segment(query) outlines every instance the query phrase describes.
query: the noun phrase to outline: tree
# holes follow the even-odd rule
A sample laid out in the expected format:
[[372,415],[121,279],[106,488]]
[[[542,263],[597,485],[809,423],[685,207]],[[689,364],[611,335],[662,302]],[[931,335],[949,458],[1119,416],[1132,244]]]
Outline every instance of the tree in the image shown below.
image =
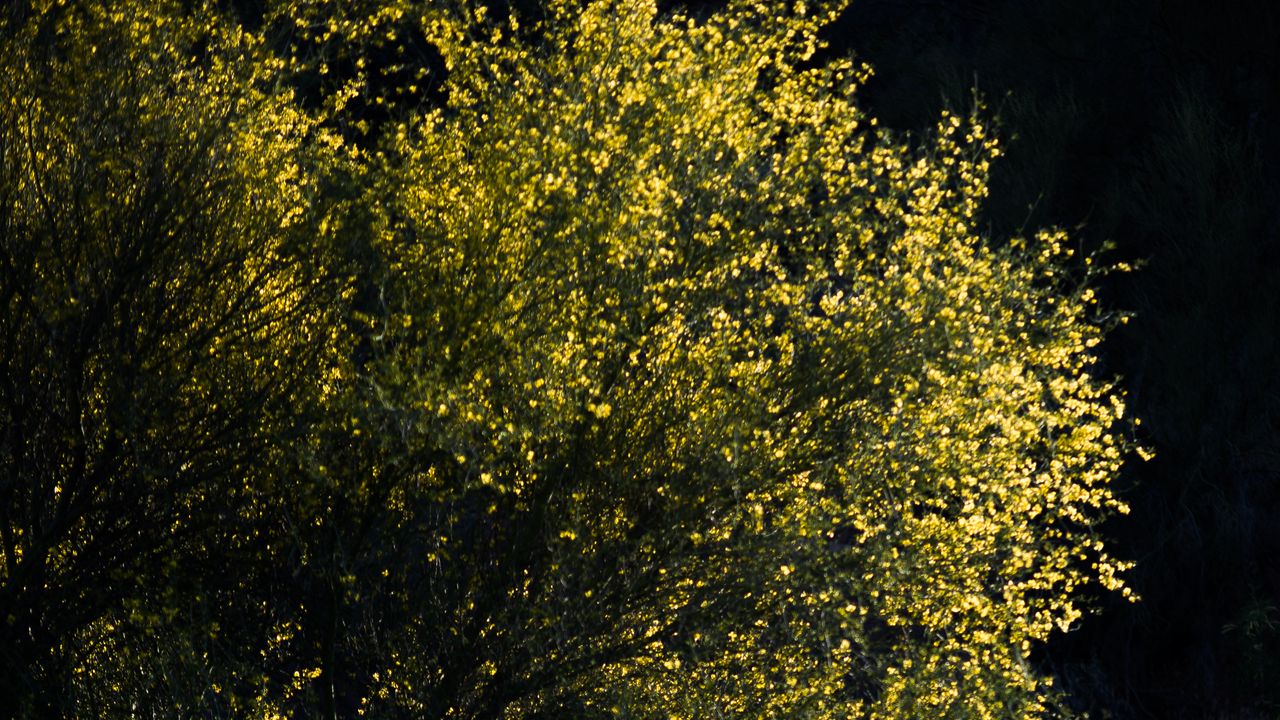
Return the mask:
[[[5,395],[3,594],[14,651],[5,659],[32,710],[72,686],[65,714],[398,717],[1036,717],[1052,714],[1055,692],[1029,656],[1055,629],[1068,630],[1095,586],[1123,589],[1095,523],[1122,506],[1106,487],[1123,454],[1120,398],[1090,373],[1102,323],[1060,232],[997,243],[977,231],[989,163],[1000,151],[978,116],[943,115],[934,134],[914,144],[878,130],[854,98],[868,71],[847,60],[818,60],[818,32],[839,8],[742,1],[706,18],[664,13],[645,0],[549,1],[540,13],[491,15],[479,6],[375,2],[358,15],[319,0],[268,6],[252,32],[211,11],[139,4],[130,15],[72,3],[44,9],[5,28],[12,99],[4,117]],[[430,42],[449,69],[423,107],[412,67],[369,80],[379,52]],[[237,564],[231,581],[189,563],[203,556]],[[168,611],[216,586],[199,619]],[[48,524],[73,488],[76,512]],[[50,583],[28,581],[37,557]]]
[[177,3],[36,3],[14,6],[0,33],[0,376],[0,698],[14,713],[104,715],[114,709],[188,702],[186,687],[164,688],[171,678],[162,664],[198,665],[218,634],[220,614],[253,598],[224,601],[242,578],[213,569],[260,544],[262,508],[279,489],[270,472],[283,444],[307,418],[330,362],[330,304],[337,289],[308,225],[316,154],[302,145],[311,125],[273,85],[278,71],[256,41],[209,12],[184,13]]
[[447,105],[387,129],[369,201],[384,208],[375,243],[385,259],[387,311],[375,381],[406,429],[408,477],[396,509],[429,564],[402,566],[409,615],[369,694],[429,716],[767,716],[771,717],[1038,716],[1050,712],[1054,693],[1029,660],[1035,645],[1080,617],[1079,596],[1088,585],[1122,589],[1094,526],[1109,511],[1124,509],[1106,488],[1124,450],[1116,428],[1123,406],[1110,385],[1091,378],[1091,348],[1100,340],[1091,291],[1070,277],[1066,239],[1056,231],[998,244],[978,236],[975,217],[998,146],[977,117],[943,116],[934,135],[917,148],[878,130],[853,99],[867,71],[846,60],[816,62],[817,32],[835,8],[747,2],[705,19],[659,14],[651,2],[550,3],[540,19],[490,19],[482,7],[424,11],[419,22],[448,63]]

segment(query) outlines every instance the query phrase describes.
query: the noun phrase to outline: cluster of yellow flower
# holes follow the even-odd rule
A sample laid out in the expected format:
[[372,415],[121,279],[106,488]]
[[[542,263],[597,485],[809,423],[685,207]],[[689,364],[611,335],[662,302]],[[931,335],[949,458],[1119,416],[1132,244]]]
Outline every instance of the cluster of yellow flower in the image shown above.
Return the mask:
[[[401,282],[400,308],[412,317],[413,374],[423,404],[460,403],[437,432],[510,488],[559,507],[555,569],[528,593],[562,621],[526,637],[548,653],[514,675],[528,678],[626,644],[635,650],[513,705],[528,711],[554,706],[570,691],[590,707],[695,718],[721,712],[793,717],[1034,717],[1048,712],[1051,685],[1027,660],[1031,647],[1078,619],[1081,594],[1091,582],[1115,588],[1123,565],[1106,554],[1091,525],[1122,507],[1107,488],[1124,452],[1114,389],[1090,377],[1091,349],[1100,337],[1089,292],[1066,276],[1067,242],[1058,232],[1000,244],[975,235],[989,164],[1000,152],[979,118],[946,115],[923,147],[907,147],[859,110],[853,94],[868,71],[842,59],[812,66],[817,31],[834,9],[745,1],[706,19],[659,15],[651,1],[608,0],[584,5],[550,2],[546,21],[527,30],[473,13],[425,12],[423,25],[447,57],[449,109],[405,121],[380,170],[390,213],[379,243]],[[510,522],[532,522],[535,505],[515,502]]]

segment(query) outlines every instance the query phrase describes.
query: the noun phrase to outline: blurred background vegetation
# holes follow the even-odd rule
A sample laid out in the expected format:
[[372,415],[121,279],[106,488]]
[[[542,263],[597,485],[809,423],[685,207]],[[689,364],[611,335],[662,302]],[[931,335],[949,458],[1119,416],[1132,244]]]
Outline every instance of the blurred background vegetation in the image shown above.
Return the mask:
[[1136,313],[1133,321],[1109,338],[1104,360],[1120,375],[1155,460],[1131,463],[1124,485],[1134,512],[1110,526],[1119,554],[1139,562],[1130,579],[1145,601],[1132,605],[1108,600],[1039,659],[1059,674],[1078,707],[1102,718],[1280,718],[1280,341],[1280,78],[1280,5],[1263,2],[1202,3],[1185,0],[856,0],[829,34],[833,52],[852,51],[877,70],[862,100],[889,127],[923,131],[944,107],[965,108],[976,88],[1000,115],[1009,154],[995,169],[987,220],[995,237],[1049,225],[1065,226],[1088,249],[1114,243],[1113,260],[1141,263],[1140,272],[1112,276],[1107,292],[1109,305]]

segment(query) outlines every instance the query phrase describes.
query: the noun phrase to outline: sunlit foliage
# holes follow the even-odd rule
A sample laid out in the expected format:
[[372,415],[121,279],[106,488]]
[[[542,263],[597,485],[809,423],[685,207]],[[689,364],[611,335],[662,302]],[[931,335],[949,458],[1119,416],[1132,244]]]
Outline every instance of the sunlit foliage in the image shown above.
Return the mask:
[[[143,314],[111,310],[133,348],[191,347],[190,360],[146,366],[173,408],[164,425],[118,425],[129,447],[199,440],[202,416],[252,393],[234,440],[219,436],[146,486],[136,451],[106,476],[167,519],[115,552],[164,561],[176,532],[211,493],[227,493],[191,530],[201,552],[241,548],[242,532],[262,538],[234,555],[262,574],[212,610],[252,626],[200,649],[191,638],[219,636],[187,617],[156,615],[156,642],[112,635],[116,615],[155,604],[133,588],[59,632],[86,644],[66,662],[101,698],[129,681],[105,666],[120,654],[149,669],[160,646],[190,695],[159,712],[246,716],[505,717],[1039,717],[1052,712],[1053,688],[1029,660],[1035,646],[1080,618],[1082,595],[1123,586],[1094,526],[1120,505],[1106,487],[1123,455],[1120,399],[1090,372],[1101,328],[1091,291],[1066,269],[1071,245],[1060,232],[998,242],[982,237],[976,220],[998,145],[978,116],[943,115],[933,134],[914,144],[880,131],[854,98],[868,71],[848,60],[819,60],[817,33],[838,8],[744,1],[703,19],[664,13],[645,0],[549,1],[535,18],[465,6],[386,2],[354,14],[320,1],[268,7],[258,36],[211,12],[52,10],[10,34],[6,63],[31,62],[41,33],[67,37],[64,54],[44,61],[55,91],[13,72],[4,124],[5,326],[30,377],[68,356],[41,331],[37,313],[71,313],[82,285],[117,303],[110,277],[58,275],[57,258],[115,258],[116,226],[136,231],[138,248],[161,248],[194,225],[189,245],[139,277],[159,294]],[[34,499],[6,505],[6,545],[31,537],[18,508],[56,504],[74,459],[24,466],[26,449],[62,443],[53,435],[4,445],[6,493]],[[444,56],[444,79],[408,67],[375,84],[368,55],[417,37]],[[6,420],[23,428],[44,401],[81,420],[113,407],[104,390],[42,400],[7,390]],[[55,559],[133,516],[107,522],[86,514],[48,549]],[[90,156],[99,195],[39,190],[80,166]],[[93,346],[91,367],[112,378],[132,372],[130,350]],[[18,547],[0,577],[10,591],[30,550]],[[174,208],[149,226],[130,218],[154,206]],[[128,194],[149,188],[173,194],[164,205]],[[60,132],[72,151],[38,157]],[[101,443],[62,428],[72,450]],[[440,102],[409,102],[429,80]],[[350,271],[352,293],[321,278]],[[181,589],[182,568],[154,577]],[[68,590],[87,594],[94,576],[82,576]]]

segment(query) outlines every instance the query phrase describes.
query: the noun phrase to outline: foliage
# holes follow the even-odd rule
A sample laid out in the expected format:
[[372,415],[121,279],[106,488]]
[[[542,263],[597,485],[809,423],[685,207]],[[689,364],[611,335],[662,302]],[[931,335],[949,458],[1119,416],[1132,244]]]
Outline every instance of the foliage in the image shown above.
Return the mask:
[[[279,488],[266,470],[311,404],[337,326],[322,301],[330,289],[306,220],[316,177],[303,142],[310,124],[272,84],[279,65],[261,53],[258,41],[208,16],[186,17],[178,4],[150,3],[115,8],[40,2],[26,21],[4,26],[0,143],[0,363],[0,427],[0,532],[4,553],[0,571],[2,694],[18,707],[49,714],[76,697],[56,689],[135,669],[155,684],[165,675],[142,655],[173,622],[197,623],[206,598],[190,570],[242,553],[255,542],[257,514]],[[139,701],[117,686],[113,705]],[[190,653],[207,652],[212,630]]]
[[[1077,620],[1090,587],[1124,590],[1094,525],[1121,506],[1106,487],[1123,455],[1118,394],[1090,374],[1101,329],[1091,292],[1065,269],[1071,250],[1061,232],[995,243],[977,233],[989,165],[1000,149],[979,118],[946,114],[917,146],[882,131],[854,100],[869,71],[846,60],[816,61],[817,33],[838,8],[747,1],[698,20],[637,0],[585,3],[549,2],[537,17],[491,17],[479,7],[383,3],[357,16],[321,1],[268,7],[259,36],[207,10],[140,4],[118,11],[55,4],[5,28],[10,101],[4,116],[5,363],[5,544],[0,603],[33,614],[9,634],[48,632],[40,648],[6,656],[34,709],[71,685],[66,714],[369,715],[381,717],[1039,717],[1053,712],[1053,681],[1031,669],[1033,648]],[[441,52],[449,72],[426,109],[370,82],[360,54],[419,36]],[[75,614],[51,625],[54,603],[25,578],[36,552]],[[83,499],[65,522],[45,525],[71,487]],[[213,578],[199,555],[236,562],[237,578]],[[334,57],[355,58],[345,77],[324,81]],[[100,316],[112,333],[82,331]]]

